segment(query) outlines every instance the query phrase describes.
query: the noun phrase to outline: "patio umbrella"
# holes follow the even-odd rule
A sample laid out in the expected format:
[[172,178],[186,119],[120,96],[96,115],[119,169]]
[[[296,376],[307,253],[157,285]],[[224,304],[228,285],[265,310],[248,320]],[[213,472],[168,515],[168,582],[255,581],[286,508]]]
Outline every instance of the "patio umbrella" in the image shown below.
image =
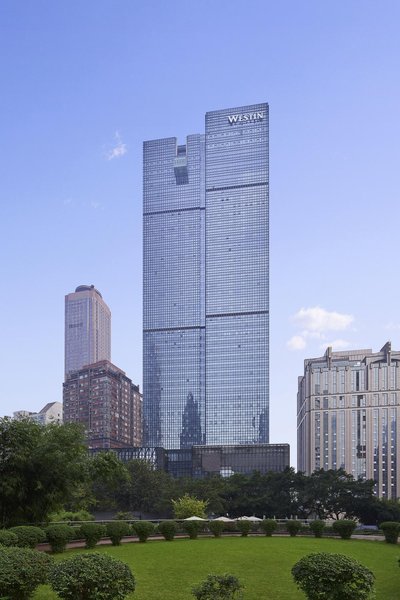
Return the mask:
[[201,518],[196,516],[193,516],[186,518],[183,520],[194,521],[205,521],[208,519]]
[[218,521],[219,521],[227,523],[232,523],[235,521],[232,519],[230,519],[226,517],[222,516],[215,519],[213,520]]
[[259,522],[263,520],[254,516],[249,516],[251,517],[245,516],[241,516],[243,517],[240,517],[236,520],[245,520],[255,522]]

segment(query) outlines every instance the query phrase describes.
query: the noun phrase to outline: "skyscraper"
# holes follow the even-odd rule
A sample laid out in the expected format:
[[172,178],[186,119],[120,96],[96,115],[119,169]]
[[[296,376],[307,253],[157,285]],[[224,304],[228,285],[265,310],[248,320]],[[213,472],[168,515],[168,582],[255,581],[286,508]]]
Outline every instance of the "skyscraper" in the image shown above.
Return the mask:
[[367,349],[333,352],[330,346],[322,357],[306,359],[304,363],[304,375],[298,378],[298,469],[309,475],[316,469],[344,469],[356,478],[375,479],[377,496],[387,498],[398,498],[400,491],[400,446],[398,438],[398,426],[400,410],[400,351],[393,351],[388,341],[379,352],[373,353],[371,349]]
[[101,360],[111,360],[111,312],[98,290],[93,286],[82,285],[76,288],[75,292],[65,295],[65,377],[71,372],[81,368],[85,365],[95,363]]
[[258,104],[206,113],[205,134],[188,135],[185,144],[178,144],[176,137],[144,142],[144,404],[145,432],[147,444],[169,448],[188,448],[194,445],[267,443],[269,435],[269,308],[268,156],[268,104]]

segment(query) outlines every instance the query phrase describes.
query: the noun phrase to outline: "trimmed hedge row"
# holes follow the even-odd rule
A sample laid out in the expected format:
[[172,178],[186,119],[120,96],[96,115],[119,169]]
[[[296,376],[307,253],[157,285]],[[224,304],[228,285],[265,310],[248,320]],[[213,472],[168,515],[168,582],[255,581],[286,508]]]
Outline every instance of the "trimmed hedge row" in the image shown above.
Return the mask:
[[[355,521],[344,519],[334,521],[332,526],[326,526],[324,522],[320,520],[311,521],[309,525],[303,525],[301,521],[296,519],[287,520],[285,524],[279,524],[273,519],[265,519],[259,522],[254,522],[243,519],[231,524],[216,520],[212,520],[208,522],[194,521],[184,521],[180,524],[171,520],[162,521],[157,525],[147,521],[134,521],[131,525],[125,521],[112,521],[105,525],[95,522],[87,522],[76,528],[66,524],[51,524],[44,529],[34,526],[23,526],[13,527],[7,530],[0,530],[0,546],[14,546],[34,549],[38,544],[47,540],[53,552],[58,553],[63,552],[69,542],[75,539],[84,539],[86,548],[91,549],[97,545],[101,538],[109,537],[113,545],[119,545],[124,536],[136,535],[143,544],[153,533],[159,533],[168,541],[172,541],[179,530],[187,533],[191,539],[197,539],[199,533],[208,530],[216,537],[220,537],[224,531],[233,532],[239,532],[244,538],[252,531],[261,530],[267,537],[276,532],[282,533],[287,531],[291,537],[295,536],[299,533],[310,533],[319,539],[325,533],[334,533],[344,539],[350,539],[356,527]],[[400,532],[400,522],[385,522],[381,524],[381,529],[388,543],[397,543]]]

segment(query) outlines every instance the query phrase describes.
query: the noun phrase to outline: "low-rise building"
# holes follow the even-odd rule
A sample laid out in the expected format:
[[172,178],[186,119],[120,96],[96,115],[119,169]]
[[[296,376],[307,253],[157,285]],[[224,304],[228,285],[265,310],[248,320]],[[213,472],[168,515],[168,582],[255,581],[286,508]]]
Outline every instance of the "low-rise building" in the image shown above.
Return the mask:
[[51,423],[63,423],[63,410],[62,403],[58,402],[52,402],[47,404],[38,412],[32,412],[24,410],[15,411],[13,414],[13,418],[19,420],[26,418],[29,418],[38,422],[44,425]]

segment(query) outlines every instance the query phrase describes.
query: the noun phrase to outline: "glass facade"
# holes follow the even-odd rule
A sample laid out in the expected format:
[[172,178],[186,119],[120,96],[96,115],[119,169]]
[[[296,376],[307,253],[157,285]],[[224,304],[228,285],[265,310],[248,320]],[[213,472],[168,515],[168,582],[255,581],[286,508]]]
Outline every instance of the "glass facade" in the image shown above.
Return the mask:
[[146,444],[182,450],[200,444],[251,444],[268,442],[269,420],[269,387],[268,326],[269,322],[268,186],[268,104],[259,104],[207,113],[205,135],[189,135],[185,145],[178,145],[175,137],[144,143],[144,411]]
[[[288,444],[255,444],[247,445],[193,446],[189,449],[170,449],[143,447],[121,448],[111,448],[107,450],[116,454],[121,461],[126,462],[133,460],[144,460],[155,469],[164,471],[175,477],[205,478],[211,475],[227,477],[236,473],[240,473],[248,475],[256,471],[262,474],[270,472],[281,472],[290,466],[290,448]],[[97,449],[88,450],[93,456],[101,450]]]

